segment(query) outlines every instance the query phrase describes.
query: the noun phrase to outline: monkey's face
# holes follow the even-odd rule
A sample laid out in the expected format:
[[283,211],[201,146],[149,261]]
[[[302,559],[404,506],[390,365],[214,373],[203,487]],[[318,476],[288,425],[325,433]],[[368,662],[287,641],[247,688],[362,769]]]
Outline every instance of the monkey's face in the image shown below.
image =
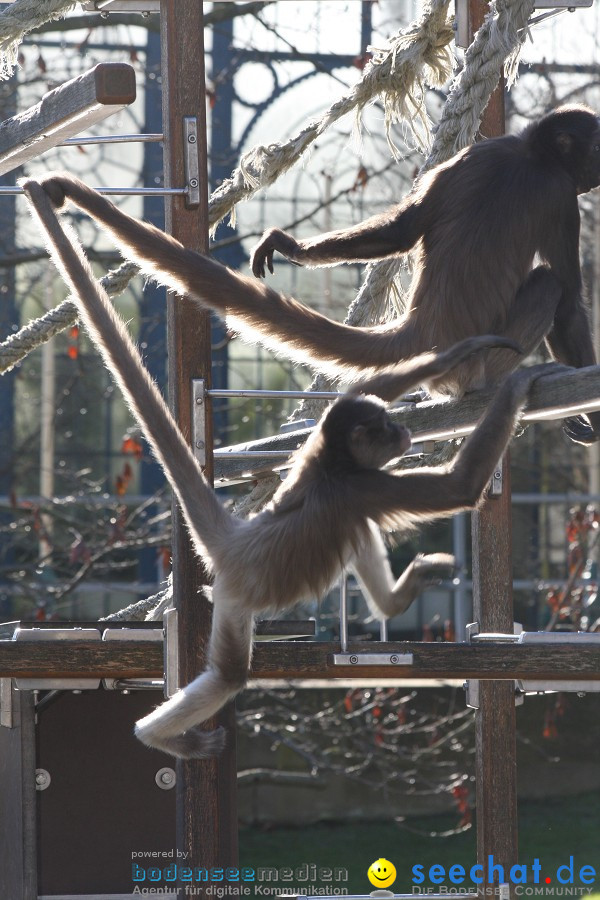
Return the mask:
[[578,181],[577,187],[578,193],[584,193],[600,185],[600,122],[590,140],[589,146]]
[[352,429],[350,435],[350,448],[353,458],[360,467],[377,469],[381,468],[393,459],[401,456],[411,447],[411,435],[409,430],[405,427],[392,421],[384,408],[375,408],[376,412],[368,420],[355,425]]

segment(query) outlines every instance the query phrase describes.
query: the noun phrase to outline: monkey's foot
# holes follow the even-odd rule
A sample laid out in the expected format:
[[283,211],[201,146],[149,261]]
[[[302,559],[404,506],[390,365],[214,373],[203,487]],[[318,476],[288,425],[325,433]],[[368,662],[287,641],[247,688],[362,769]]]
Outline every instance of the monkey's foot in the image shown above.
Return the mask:
[[600,433],[596,432],[588,421],[583,415],[573,417],[569,417],[563,421],[563,431],[572,442],[586,446],[592,445],[600,440]]
[[136,726],[135,732],[137,737],[147,746],[167,753],[179,758],[190,759],[202,759],[217,756],[223,751],[226,743],[226,730],[221,726],[212,731],[202,730],[200,726],[194,726],[182,734],[169,736],[148,734],[146,730],[141,729]]
[[411,564],[414,574],[419,582],[421,590],[428,586],[439,584],[442,580],[451,578],[455,575],[457,567],[455,557],[449,554],[438,553],[429,555],[419,554],[415,557]]

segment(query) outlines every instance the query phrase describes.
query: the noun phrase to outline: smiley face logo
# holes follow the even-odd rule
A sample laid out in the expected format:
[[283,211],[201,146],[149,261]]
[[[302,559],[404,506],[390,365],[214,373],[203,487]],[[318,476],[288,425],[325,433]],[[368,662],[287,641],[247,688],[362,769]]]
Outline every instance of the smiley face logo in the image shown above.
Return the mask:
[[392,884],[396,878],[396,870],[393,864],[386,859],[380,858],[371,864],[367,873],[370,883],[377,888],[386,888]]

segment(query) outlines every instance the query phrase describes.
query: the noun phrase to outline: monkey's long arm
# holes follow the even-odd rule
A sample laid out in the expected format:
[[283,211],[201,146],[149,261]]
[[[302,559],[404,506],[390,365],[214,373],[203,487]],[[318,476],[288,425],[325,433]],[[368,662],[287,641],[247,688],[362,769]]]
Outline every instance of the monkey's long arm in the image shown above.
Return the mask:
[[207,548],[210,554],[212,540],[221,539],[233,529],[233,521],[218,501],[180,432],[157,388],[143,365],[139,354],[123,322],[114,310],[106,293],[96,280],[74,234],[67,236],[44,189],[35,180],[23,180],[22,187],[46,234],[53,260],[72,289],[73,295],[87,328],[151,444],[153,451],[164,467],[175,489],[186,519],[194,533],[201,535],[205,546],[196,548],[205,559]]
[[379,215],[374,216],[355,226],[299,241],[286,232],[276,228],[267,231],[251,252],[251,266],[254,276],[265,278],[265,265],[273,274],[273,255],[276,250],[291,261],[300,265],[319,266],[351,261],[368,261],[406,252],[412,248],[423,234],[423,216],[421,207],[410,194],[402,204],[390,210],[386,218]]
[[405,510],[421,519],[425,516],[433,518],[437,516],[472,508],[476,506],[512,436],[531,386],[539,378],[566,368],[553,362],[520,369],[510,375],[498,390],[486,413],[450,465],[432,469],[420,469],[393,475],[383,471],[373,471],[355,477],[351,486],[361,494],[356,503],[365,503],[365,513],[380,525],[388,528],[407,523]]
[[72,176],[62,174],[46,177],[40,182],[58,209],[68,198],[107,228],[126,257],[140,264],[144,272],[153,276],[170,288],[189,295],[203,305],[227,316],[232,327],[275,351],[285,350],[286,356],[305,363],[310,361],[321,370],[334,372],[375,368],[393,364],[426,348],[416,347],[408,329],[404,331],[396,324],[393,329],[357,328],[338,323],[292,299],[273,291],[253,278],[245,277],[200,254],[185,248],[176,240],[153,226],[139,221],[119,210],[115,205]]

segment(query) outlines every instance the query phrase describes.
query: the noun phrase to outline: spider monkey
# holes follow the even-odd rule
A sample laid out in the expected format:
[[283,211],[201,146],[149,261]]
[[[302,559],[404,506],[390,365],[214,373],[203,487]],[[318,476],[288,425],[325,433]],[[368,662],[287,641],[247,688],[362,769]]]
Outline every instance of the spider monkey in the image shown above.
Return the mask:
[[[584,106],[566,106],[553,111],[517,134],[475,143],[421,177],[401,204],[358,225],[301,241],[278,229],[267,231],[252,253],[252,270],[258,277],[273,269],[273,255],[276,250],[298,265],[324,265],[398,255],[415,247],[416,263],[406,315],[398,321],[379,327],[359,328],[342,325],[301,304],[181,246],[177,241],[121,212],[114,205],[72,177],[51,178],[54,187],[105,225],[126,255],[170,287],[186,293],[225,316],[235,330],[284,355],[324,371],[356,377],[357,372],[383,367],[434,348],[443,349],[468,336],[495,333],[517,340],[527,355],[544,339],[554,359],[579,368],[596,362],[582,291],[579,252],[580,218],[576,196],[600,185],[600,124],[597,116]],[[431,392],[456,394],[499,383],[517,364],[513,353],[498,349],[428,381]],[[573,440],[588,444],[600,439],[599,412],[568,419],[564,429]],[[544,263],[532,268],[536,254]]]
[[[328,335],[329,351],[323,357],[341,366],[384,364],[433,347],[444,348],[469,335],[491,332],[517,338],[527,355],[544,339],[554,359],[576,367],[594,365],[596,360],[584,303],[579,258],[580,217],[576,197],[600,185],[600,121],[594,112],[581,105],[562,106],[527,126],[519,135],[505,136],[474,144],[422,176],[402,203],[353,227],[298,241],[276,227],[266,232],[252,252],[251,267],[256,277],[265,277],[265,266],[272,273],[275,250],[297,265],[319,266],[359,260],[366,261],[398,255],[416,247],[416,263],[404,318],[390,326],[376,329],[364,346],[351,345],[341,328]],[[496,383],[515,366],[515,357],[499,351],[471,361],[431,386],[455,394]],[[566,419],[565,432],[576,442],[591,443],[600,439],[600,413]],[[286,324],[307,346],[307,356],[324,349],[316,346],[306,317],[297,309]],[[532,268],[536,254],[544,264]]]
[[[177,496],[195,548],[213,574],[213,617],[206,671],[136,724],[136,734],[144,743],[183,758],[202,758],[219,752],[225,742],[224,730],[204,731],[199,727],[244,687],[250,667],[254,614],[265,609],[279,610],[306,596],[321,595],[352,556],[369,546],[373,528],[402,528],[476,506],[499,458],[509,442],[532,383],[548,371],[548,365],[516,370],[500,387],[483,418],[450,465],[395,474],[381,468],[410,447],[410,432],[390,419],[383,404],[426,378],[436,378],[488,347],[519,351],[512,339],[489,336],[472,337],[443,352],[422,354],[359,384],[332,405],[295,458],[290,473],[266,508],[249,520],[236,519],[219,503],[145,367],[123,321],[116,314],[103,288],[97,283],[76,238],[62,230],[54,209],[63,199],[58,182],[44,181],[53,203],[40,183],[30,180],[21,183],[47,237],[52,258],[69,285],[88,331],[131,408]],[[408,582],[419,575],[409,567]],[[399,609],[407,601],[400,590]]]

